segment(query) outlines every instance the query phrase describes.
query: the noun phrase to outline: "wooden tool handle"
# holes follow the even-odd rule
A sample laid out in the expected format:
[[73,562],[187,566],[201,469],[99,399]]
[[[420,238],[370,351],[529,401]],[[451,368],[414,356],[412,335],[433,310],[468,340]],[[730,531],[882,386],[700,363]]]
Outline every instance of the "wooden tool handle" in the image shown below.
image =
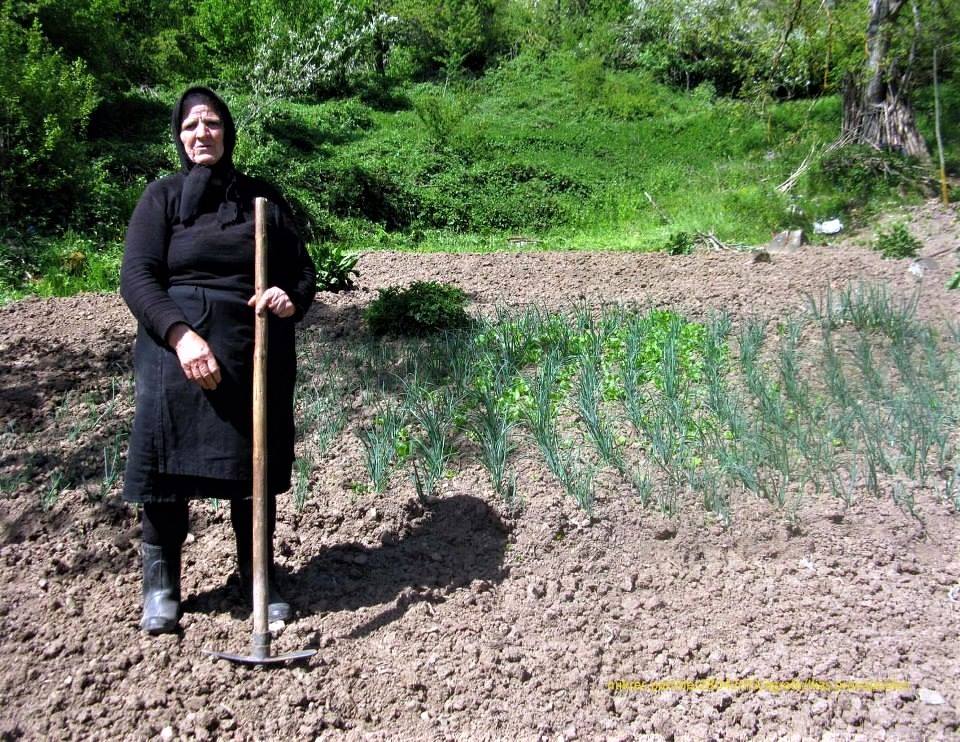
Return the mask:
[[[254,370],[253,379],[253,576],[253,613],[255,645],[258,636],[269,645],[268,600],[267,495],[267,458],[266,454],[267,420],[266,393],[267,387],[268,310],[255,316]],[[267,237],[266,198],[258,197],[254,201],[255,211],[255,292],[258,302],[267,287]]]

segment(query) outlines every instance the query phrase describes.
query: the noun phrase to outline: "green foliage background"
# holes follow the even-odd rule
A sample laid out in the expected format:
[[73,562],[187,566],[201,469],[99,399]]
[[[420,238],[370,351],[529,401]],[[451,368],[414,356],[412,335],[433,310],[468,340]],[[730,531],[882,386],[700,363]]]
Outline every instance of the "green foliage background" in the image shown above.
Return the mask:
[[[765,240],[770,232],[847,212],[848,219],[921,192],[929,172],[897,158],[845,149],[821,161],[785,196],[774,190],[810,152],[819,153],[840,131],[839,85],[862,65],[867,0],[837,0],[821,5],[790,0],[553,0],[199,0],[186,6],[162,0],[2,0],[0,26],[0,296],[113,289],[126,221],[146,183],[177,167],[167,128],[168,108],[186,83],[208,83],[224,93],[242,129],[236,158],[243,169],[276,181],[292,200],[315,253],[372,249],[488,250],[508,247],[512,236],[541,248],[662,249],[676,235],[708,231],[735,243]],[[918,0],[919,33],[905,16],[896,27],[892,46],[902,60],[914,48],[914,96],[923,133],[933,134],[930,58],[939,47],[949,171],[960,167],[960,98],[953,33],[960,10],[937,0]]]

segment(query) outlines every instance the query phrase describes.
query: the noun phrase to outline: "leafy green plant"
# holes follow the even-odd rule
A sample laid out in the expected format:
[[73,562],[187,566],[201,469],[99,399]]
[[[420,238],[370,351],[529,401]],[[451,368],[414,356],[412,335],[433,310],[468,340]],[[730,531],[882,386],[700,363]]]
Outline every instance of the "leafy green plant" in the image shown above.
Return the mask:
[[884,258],[906,258],[915,257],[922,244],[918,239],[911,234],[906,224],[902,222],[898,222],[887,229],[878,230],[874,243],[874,248],[883,254]]
[[405,288],[391,287],[379,290],[379,295],[363,313],[371,332],[376,336],[391,335],[423,335],[440,331],[465,328],[472,322],[465,309],[467,298],[462,290],[451,284],[417,281]]
[[662,385],[663,377],[659,374],[664,346],[669,337],[673,334],[676,369],[674,374],[694,382],[699,379],[702,364],[701,349],[705,334],[705,328],[702,324],[691,322],[668,310],[654,310],[645,315],[634,315],[629,322],[625,339],[628,369],[637,376],[632,383],[642,385],[651,381],[658,386]]
[[342,244],[327,242],[307,246],[316,267],[318,290],[335,292],[348,291],[355,287],[354,276],[359,277],[359,272],[356,268],[360,256],[356,253],[347,251]]
[[684,231],[680,231],[671,234],[664,245],[664,251],[673,256],[684,255],[688,255],[693,252],[694,242],[690,234]]

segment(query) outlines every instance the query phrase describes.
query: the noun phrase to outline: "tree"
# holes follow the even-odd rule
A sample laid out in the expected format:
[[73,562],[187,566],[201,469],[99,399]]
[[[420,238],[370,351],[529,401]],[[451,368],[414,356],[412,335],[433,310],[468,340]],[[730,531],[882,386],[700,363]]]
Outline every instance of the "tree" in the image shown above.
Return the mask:
[[84,142],[86,125],[97,102],[94,79],[81,60],[67,61],[44,37],[36,20],[26,28],[12,17],[11,3],[5,2],[0,7],[0,70],[0,229],[15,222],[41,228],[63,225],[82,189],[88,160]]
[[[909,84],[915,44],[911,44],[911,50],[906,66],[891,51],[892,42],[898,30],[897,20],[907,0],[870,0],[866,44],[867,55],[863,81],[857,81],[851,74],[845,79],[842,132],[855,141],[878,149],[898,151],[906,155],[929,159],[929,154],[926,144],[918,130],[913,110],[909,100]],[[919,10],[912,2],[915,31],[919,31]]]
[[495,54],[496,45],[497,16],[506,4],[501,0],[394,0],[391,11],[398,19],[404,46],[420,68],[414,75],[441,73],[447,80],[457,77],[466,70],[481,71]]

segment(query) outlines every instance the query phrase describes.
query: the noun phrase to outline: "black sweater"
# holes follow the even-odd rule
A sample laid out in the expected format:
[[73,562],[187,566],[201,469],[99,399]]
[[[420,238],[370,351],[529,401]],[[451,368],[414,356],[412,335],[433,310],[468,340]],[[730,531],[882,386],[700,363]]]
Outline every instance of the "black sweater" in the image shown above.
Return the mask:
[[121,273],[121,294],[135,316],[148,332],[163,343],[172,325],[179,322],[188,323],[184,314],[167,292],[170,286],[183,284],[230,291],[250,297],[254,292],[253,198],[261,195],[270,201],[269,215],[268,284],[282,287],[296,307],[295,321],[301,318],[311,304],[316,290],[314,266],[295,228],[288,208],[279,193],[266,182],[238,174],[235,186],[239,210],[236,222],[222,226],[217,219],[217,209],[224,200],[224,185],[211,183],[205,194],[196,219],[186,225],[180,223],[178,213],[184,174],[180,173],[163,178],[149,185],[135,208],[128,229]]

